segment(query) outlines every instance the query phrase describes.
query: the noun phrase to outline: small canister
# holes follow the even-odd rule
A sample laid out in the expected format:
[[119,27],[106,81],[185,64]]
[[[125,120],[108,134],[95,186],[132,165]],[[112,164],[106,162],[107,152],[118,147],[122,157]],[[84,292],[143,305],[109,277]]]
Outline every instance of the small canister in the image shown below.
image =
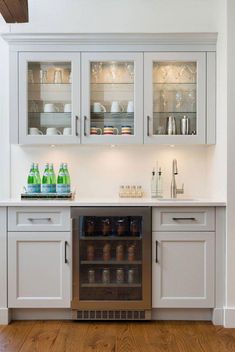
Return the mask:
[[129,269],[128,272],[128,283],[131,284],[135,282],[135,269]]
[[105,261],[109,261],[111,258],[111,245],[108,243],[106,243],[103,248],[103,260]]
[[105,284],[110,283],[110,270],[108,268],[104,268],[102,272],[102,282]]
[[116,271],[116,282],[119,283],[123,283],[124,281],[124,270],[122,268],[118,268]]
[[119,261],[123,261],[124,259],[124,246],[122,244],[118,244],[116,248],[116,260]]
[[136,249],[134,243],[132,246],[131,244],[128,248],[128,261],[134,261],[136,259],[136,255],[135,250]]
[[88,271],[88,282],[91,283],[95,283],[95,270],[91,269]]
[[181,134],[184,135],[188,135],[189,133],[189,118],[187,116],[183,116],[183,118],[181,120]]

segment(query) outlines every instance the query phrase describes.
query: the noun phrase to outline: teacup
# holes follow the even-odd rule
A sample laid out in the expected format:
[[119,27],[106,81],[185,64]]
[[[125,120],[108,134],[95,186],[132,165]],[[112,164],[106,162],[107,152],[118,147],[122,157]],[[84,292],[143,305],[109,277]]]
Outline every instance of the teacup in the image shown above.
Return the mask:
[[104,126],[103,133],[105,135],[112,135],[116,134],[117,135],[119,134],[119,130],[116,128],[112,126]]
[[29,134],[32,135],[43,135],[43,132],[39,130],[39,129],[35,127],[31,127],[30,129],[29,127]]
[[90,128],[90,135],[97,135],[100,134],[98,135],[102,134],[102,129],[100,128],[96,128],[98,127],[94,126]]
[[56,104],[51,103],[48,103],[44,104],[44,112],[58,112],[58,108],[54,105]]
[[91,108],[92,108],[92,112],[96,112],[97,113],[102,112],[106,112],[106,108],[100,103],[98,102],[94,102]]
[[134,112],[134,102],[133,101],[129,101],[127,107],[127,112],[130,113]]
[[124,135],[131,135],[132,133],[132,131],[131,126],[122,126],[121,129],[121,134]]
[[68,103],[64,104],[64,112],[69,113],[71,112],[71,103]]
[[49,128],[47,128],[46,133],[46,135],[61,135],[62,134],[57,128],[51,127]]
[[124,110],[123,106],[117,101],[113,101],[111,105],[111,111],[112,113],[123,112]]
[[63,129],[63,135],[71,135],[71,131],[72,132],[70,127],[67,127]]

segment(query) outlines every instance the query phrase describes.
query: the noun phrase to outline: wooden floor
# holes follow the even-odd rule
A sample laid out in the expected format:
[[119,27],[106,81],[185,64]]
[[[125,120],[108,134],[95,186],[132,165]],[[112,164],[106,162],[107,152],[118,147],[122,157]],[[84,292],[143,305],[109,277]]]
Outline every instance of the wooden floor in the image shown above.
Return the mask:
[[14,322],[7,326],[0,326],[0,352],[35,352],[37,351],[44,352],[136,352],[224,352],[231,351],[235,352],[235,329],[225,329],[221,327],[216,327],[207,322],[140,322],[134,323],[108,322],[92,323],[56,321],[39,321],[33,322],[26,321],[22,322]]

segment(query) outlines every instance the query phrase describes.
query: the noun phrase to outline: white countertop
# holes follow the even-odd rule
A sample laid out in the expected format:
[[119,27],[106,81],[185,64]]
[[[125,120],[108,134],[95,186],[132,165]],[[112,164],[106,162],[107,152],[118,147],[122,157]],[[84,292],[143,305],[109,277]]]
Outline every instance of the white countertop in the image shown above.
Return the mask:
[[79,207],[86,206],[153,206],[159,207],[168,206],[166,207],[175,206],[226,206],[226,201],[215,199],[198,199],[180,200],[180,198],[177,200],[162,200],[147,198],[134,198],[136,199],[125,198],[93,199],[78,199],[71,200],[30,200],[10,199],[0,200],[0,206],[73,206],[81,206]]

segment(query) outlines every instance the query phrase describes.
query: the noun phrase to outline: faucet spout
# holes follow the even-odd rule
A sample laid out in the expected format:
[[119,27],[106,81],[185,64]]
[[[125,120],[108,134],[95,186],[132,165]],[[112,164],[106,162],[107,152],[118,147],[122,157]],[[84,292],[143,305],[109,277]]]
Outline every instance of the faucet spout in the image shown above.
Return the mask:
[[179,175],[178,174],[177,160],[175,159],[173,159],[172,166],[172,173],[171,190],[171,198],[177,198],[177,194],[183,194],[184,192],[184,186],[180,189],[177,188],[176,179],[175,180],[175,175]]

